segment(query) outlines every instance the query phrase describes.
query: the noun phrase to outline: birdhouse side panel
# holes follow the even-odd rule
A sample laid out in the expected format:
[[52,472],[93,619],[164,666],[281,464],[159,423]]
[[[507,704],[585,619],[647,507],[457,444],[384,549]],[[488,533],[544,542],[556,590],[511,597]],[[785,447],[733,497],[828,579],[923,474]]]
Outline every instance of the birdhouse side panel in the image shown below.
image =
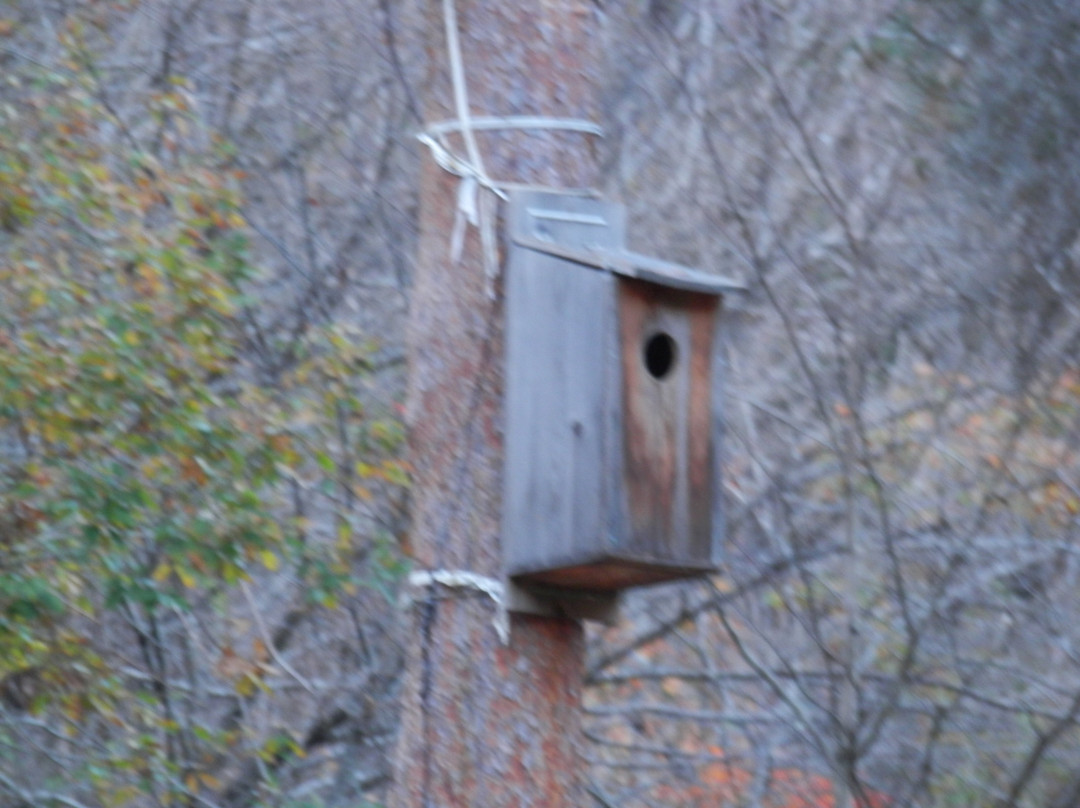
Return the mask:
[[605,357],[614,327],[612,277],[541,253],[521,251],[508,269],[506,339],[506,456],[504,522],[504,556],[508,574],[520,575],[575,563],[594,556],[604,541],[607,506],[611,447],[605,439],[606,382]]
[[633,556],[683,563],[710,565],[713,560],[714,501],[716,496],[716,422],[713,415],[715,379],[714,346],[719,300],[713,295],[680,290],[626,278],[619,283],[619,327],[622,350],[623,445],[622,466],[628,526],[627,548]]
[[720,565],[724,560],[726,520],[723,491],[724,469],[724,438],[725,426],[724,401],[724,382],[727,364],[722,346],[724,339],[724,298],[719,299],[715,316],[713,342],[711,353],[712,395],[709,413],[712,424],[711,428],[712,442],[711,455],[713,496],[712,501],[711,532],[712,536],[711,559],[714,565]]

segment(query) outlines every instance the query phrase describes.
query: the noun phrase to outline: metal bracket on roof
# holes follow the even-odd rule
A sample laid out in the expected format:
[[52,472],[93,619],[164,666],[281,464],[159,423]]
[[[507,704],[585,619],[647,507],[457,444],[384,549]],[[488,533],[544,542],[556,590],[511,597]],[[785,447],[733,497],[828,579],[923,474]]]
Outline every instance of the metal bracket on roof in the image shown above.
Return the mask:
[[[542,191],[518,191],[511,196],[510,240],[516,246],[546,254],[590,268],[674,288],[716,295],[745,291],[746,287],[735,280],[628,250],[623,245],[625,241],[625,206],[599,199]],[[589,239],[588,230],[594,227],[613,230],[604,241],[614,241],[618,246],[614,247],[594,245],[599,239]]]

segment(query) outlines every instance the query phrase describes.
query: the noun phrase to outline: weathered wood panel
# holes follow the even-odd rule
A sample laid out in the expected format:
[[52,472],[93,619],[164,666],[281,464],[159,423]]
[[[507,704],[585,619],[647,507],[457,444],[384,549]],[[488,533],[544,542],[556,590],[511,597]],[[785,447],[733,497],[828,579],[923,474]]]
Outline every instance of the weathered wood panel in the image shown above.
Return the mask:
[[602,347],[606,322],[612,318],[603,311],[611,298],[611,278],[601,273],[583,272],[537,253],[526,253],[508,279],[508,306],[515,315],[507,327],[506,508],[504,531],[507,565],[510,570],[573,558],[585,542],[595,547],[603,531],[605,512],[602,469],[605,465],[603,439],[603,403],[605,399]]
[[[713,503],[716,490],[713,458],[716,451],[712,416],[713,396],[713,348],[718,297],[673,289],[626,278],[619,283],[620,330],[622,349],[624,428],[624,453],[621,473],[627,490],[630,534],[625,545],[632,554],[684,562],[711,561]],[[670,354],[665,361],[658,361],[655,354]],[[651,351],[657,345],[667,345],[666,350]],[[657,362],[650,368],[650,358]]]
[[[532,249],[513,249],[507,272],[506,370],[506,457],[504,547],[507,569],[513,574],[580,561],[583,552],[594,553],[603,545],[608,519],[608,478],[601,470],[608,466],[613,450],[605,424],[605,408],[611,398],[607,368],[614,324],[614,279],[608,273],[585,269],[568,261]],[[509,215],[513,232],[569,245],[614,246],[623,237],[621,209],[598,199],[535,194],[515,195]]]

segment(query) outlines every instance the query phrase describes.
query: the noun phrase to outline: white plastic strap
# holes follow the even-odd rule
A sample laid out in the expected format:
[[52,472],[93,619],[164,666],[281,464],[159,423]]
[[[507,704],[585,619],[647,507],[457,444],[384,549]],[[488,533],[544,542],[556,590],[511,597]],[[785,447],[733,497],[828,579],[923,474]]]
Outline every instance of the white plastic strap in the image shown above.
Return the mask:
[[[494,285],[498,272],[496,241],[494,231],[494,213],[482,197],[482,190],[486,189],[506,201],[506,190],[521,185],[494,181],[488,176],[474,135],[474,131],[498,129],[531,129],[571,131],[602,136],[602,128],[590,121],[539,116],[483,117],[473,118],[470,110],[454,0],[443,0],[443,14],[457,120],[435,122],[418,135],[418,140],[429,148],[439,166],[462,179],[457,196],[457,207],[450,248],[452,262],[457,265],[461,258],[467,225],[477,226],[480,231],[488,297],[494,299]],[[465,143],[466,157],[454,154],[445,137],[459,131]]]
[[[478,592],[488,597],[495,603],[496,615],[493,621],[493,625],[502,644],[507,646],[510,636],[510,624],[506,601],[506,592],[504,584],[498,580],[469,571],[457,570],[440,570],[430,571],[423,570],[410,573],[407,580],[409,586],[414,588],[429,589],[437,585],[453,589],[464,589]],[[417,600],[408,592],[403,598],[403,606],[410,606]]]

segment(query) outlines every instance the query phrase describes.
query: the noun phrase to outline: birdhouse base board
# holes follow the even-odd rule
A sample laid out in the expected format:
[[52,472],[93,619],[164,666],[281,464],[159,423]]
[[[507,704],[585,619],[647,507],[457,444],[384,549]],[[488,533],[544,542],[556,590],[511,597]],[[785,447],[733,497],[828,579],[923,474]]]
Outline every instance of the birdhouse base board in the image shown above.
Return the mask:
[[654,584],[691,577],[698,577],[717,571],[711,566],[666,566],[648,562],[609,558],[587,563],[515,575],[513,579],[527,586],[541,586],[549,588],[601,592],[612,592],[632,587]]

